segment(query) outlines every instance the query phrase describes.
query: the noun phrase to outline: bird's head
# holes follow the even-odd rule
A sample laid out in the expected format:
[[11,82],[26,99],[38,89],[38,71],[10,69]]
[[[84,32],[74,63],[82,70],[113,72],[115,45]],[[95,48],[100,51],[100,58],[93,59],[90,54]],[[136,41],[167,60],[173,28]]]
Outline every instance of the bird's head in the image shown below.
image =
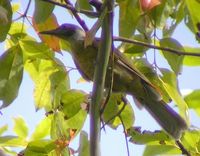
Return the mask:
[[81,40],[85,37],[85,33],[84,32],[81,28],[76,25],[70,24],[62,24],[62,25],[55,29],[46,31],[39,32],[40,34],[51,35],[55,36],[61,39],[69,41],[77,40]]

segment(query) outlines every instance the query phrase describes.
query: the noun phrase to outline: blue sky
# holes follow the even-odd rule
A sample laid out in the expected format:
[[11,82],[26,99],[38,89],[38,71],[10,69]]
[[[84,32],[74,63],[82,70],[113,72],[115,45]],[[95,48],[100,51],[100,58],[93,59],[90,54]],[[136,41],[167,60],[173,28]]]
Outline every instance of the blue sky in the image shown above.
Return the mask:
[[[33,93],[34,86],[28,74],[25,72],[23,79],[18,98],[8,107],[2,110],[3,115],[0,118],[0,127],[5,124],[8,124],[10,128],[9,135],[13,126],[12,118],[21,115],[25,119],[29,127],[30,132],[32,132],[35,126],[41,119],[45,117],[44,111],[35,112],[34,104]],[[108,156],[112,155],[119,156],[126,155],[126,148],[124,136],[122,127],[119,127],[117,131],[115,131],[107,127],[106,132],[102,132],[101,143],[102,156]],[[192,67],[184,67],[182,73],[179,77],[179,84],[180,88],[184,93],[188,90],[199,89],[200,87],[199,78],[200,80],[200,67],[190,68]],[[143,130],[155,130],[159,129],[159,126],[145,110],[139,110],[135,106],[133,102],[131,97],[127,97],[133,105],[136,119],[135,126],[141,126]],[[178,28],[176,32],[173,36],[175,38],[179,41],[184,45],[199,46],[194,37],[187,28],[186,29],[182,23]],[[88,92],[91,91],[92,83],[76,83],[80,76],[77,71],[71,71],[70,73],[71,87],[77,89],[81,89]],[[58,18],[59,24],[64,23],[73,23],[77,24],[75,20],[63,9],[57,8],[55,12]],[[140,145],[134,145],[131,143],[129,144],[130,154],[132,155],[141,156],[143,151],[144,146]],[[59,55],[57,56],[68,66],[74,66],[71,56],[67,53],[63,51],[63,56]],[[200,126],[200,118],[192,111],[190,111],[192,122],[195,126]],[[169,66],[159,55],[157,61],[160,67],[164,67]],[[72,142],[71,146],[76,149],[79,138],[78,137]],[[89,124],[88,119],[84,127],[84,130],[89,131]],[[87,26],[91,27],[93,22],[90,20],[86,20]],[[3,44],[0,44],[0,55],[4,52]],[[32,36],[36,37],[36,35],[30,27],[29,31]],[[148,54],[148,56],[151,60],[153,54],[151,50]],[[115,35],[119,34],[118,33],[115,27]],[[116,19],[114,25],[118,25],[117,21]],[[33,8],[31,6],[31,11]],[[33,13],[28,13],[31,15]],[[117,20],[117,13],[116,18]],[[25,7],[22,8],[25,9]]]

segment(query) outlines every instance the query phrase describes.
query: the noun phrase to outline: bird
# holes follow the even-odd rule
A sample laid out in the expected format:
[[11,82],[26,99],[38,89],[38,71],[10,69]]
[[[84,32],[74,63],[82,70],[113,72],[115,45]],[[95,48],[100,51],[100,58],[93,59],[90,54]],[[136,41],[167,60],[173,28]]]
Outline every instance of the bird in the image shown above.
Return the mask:
[[[163,100],[161,94],[145,75],[141,73],[125,55],[116,48],[112,48],[113,50],[113,57],[112,72],[110,67],[107,68],[105,84],[105,88],[110,88],[110,83],[111,74],[113,74],[113,82],[112,91],[115,92],[123,93],[132,95],[134,99],[140,103],[152,116],[157,122],[164,130],[168,134],[177,141],[182,135],[182,133],[188,129],[188,126],[185,120]],[[70,52],[77,68],[83,78],[88,81],[92,81],[96,64],[101,62],[96,62],[97,55],[101,40],[100,38],[95,38],[91,44],[92,45],[85,46],[84,41],[85,41],[86,33],[78,26],[73,24],[65,23],[56,28],[51,30],[43,31],[39,32],[39,34],[46,35],[51,35],[55,36],[67,43],[70,47]]]

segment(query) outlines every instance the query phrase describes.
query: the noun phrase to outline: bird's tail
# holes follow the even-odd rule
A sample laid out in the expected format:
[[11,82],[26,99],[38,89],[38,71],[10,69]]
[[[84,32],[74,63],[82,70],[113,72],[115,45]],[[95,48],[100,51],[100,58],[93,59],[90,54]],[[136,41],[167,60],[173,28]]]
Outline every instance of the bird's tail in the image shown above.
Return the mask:
[[182,117],[177,113],[168,105],[162,100],[160,99],[156,99],[152,92],[152,88],[150,86],[146,85],[144,85],[144,86],[146,90],[146,94],[148,94],[142,103],[143,103],[143,105],[154,118],[166,132],[176,139],[179,139],[181,136],[182,132],[188,128],[187,124],[186,123]]

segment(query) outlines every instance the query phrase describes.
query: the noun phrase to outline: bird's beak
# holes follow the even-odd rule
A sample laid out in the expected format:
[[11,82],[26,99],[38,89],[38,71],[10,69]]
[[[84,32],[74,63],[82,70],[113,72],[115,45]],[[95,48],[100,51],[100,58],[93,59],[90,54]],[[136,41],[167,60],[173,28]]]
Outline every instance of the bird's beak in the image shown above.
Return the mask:
[[57,36],[61,34],[60,28],[59,30],[58,28],[56,29],[45,31],[38,32],[40,33],[38,34],[51,35]]

